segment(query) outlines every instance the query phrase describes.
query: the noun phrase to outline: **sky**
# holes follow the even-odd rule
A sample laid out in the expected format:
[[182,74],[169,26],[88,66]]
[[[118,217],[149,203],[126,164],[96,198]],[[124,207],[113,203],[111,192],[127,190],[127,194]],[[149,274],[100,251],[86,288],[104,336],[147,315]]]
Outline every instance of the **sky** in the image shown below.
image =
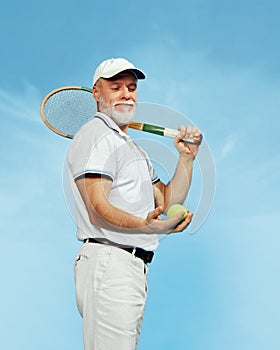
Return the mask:
[[[179,350],[248,350],[279,349],[280,296],[279,225],[280,214],[279,191],[280,166],[279,141],[280,80],[279,15],[279,1],[225,0],[123,1],[95,1],[51,0],[47,2],[16,0],[3,4],[0,12],[1,64],[0,87],[1,146],[0,241],[2,254],[0,298],[1,302],[0,333],[1,348],[12,350],[82,349],[82,323],[75,304],[73,262],[80,246],[75,236],[75,223],[68,209],[62,182],[64,163],[70,141],[51,132],[42,123],[39,112],[41,100],[50,90],[67,85],[90,86],[94,69],[104,58],[124,56],[146,72],[147,79],[139,84],[138,100],[150,109],[155,104],[156,110],[171,109],[173,117],[168,121],[174,129],[180,120],[189,120],[203,131],[204,141],[194,169],[193,183],[186,205],[198,215],[203,214],[198,225],[183,232],[163,238],[149,271],[149,292],[139,349],[166,350],[172,348]],[[170,140],[149,137],[135,132],[130,135],[145,146],[163,177],[172,172],[171,163],[176,157]],[[148,116],[159,124],[166,122],[155,114]]]

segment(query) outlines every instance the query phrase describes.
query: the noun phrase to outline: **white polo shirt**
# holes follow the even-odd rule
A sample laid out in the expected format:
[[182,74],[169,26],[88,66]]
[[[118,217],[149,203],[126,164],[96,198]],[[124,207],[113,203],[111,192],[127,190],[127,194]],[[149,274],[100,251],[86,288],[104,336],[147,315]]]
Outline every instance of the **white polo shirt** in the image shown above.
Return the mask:
[[147,234],[121,233],[107,230],[91,224],[85,205],[74,181],[86,174],[102,174],[111,178],[112,182],[112,187],[109,198],[109,201],[112,205],[138,217],[145,218],[150,211],[154,209],[154,199],[153,184],[159,180],[145,151],[133,142],[128,135],[121,131],[111,118],[102,113],[97,113],[94,118],[82,127],[71,142],[68,155],[69,179],[72,192],[74,197],[76,208],[77,238],[81,240],[88,238],[105,238],[116,243],[138,247],[148,250],[155,250],[158,245],[158,234]]

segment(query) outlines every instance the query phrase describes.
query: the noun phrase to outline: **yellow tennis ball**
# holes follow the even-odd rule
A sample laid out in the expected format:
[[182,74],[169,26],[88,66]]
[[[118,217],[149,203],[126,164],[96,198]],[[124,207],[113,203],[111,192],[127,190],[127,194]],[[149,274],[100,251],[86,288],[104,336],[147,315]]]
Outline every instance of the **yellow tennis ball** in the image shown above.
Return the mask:
[[178,204],[174,204],[170,206],[167,212],[167,216],[169,220],[181,212],[184,211],[184,213],[181,219],[182,222],[186,217],[188,214],[188,209],[183,206],[184,205]]

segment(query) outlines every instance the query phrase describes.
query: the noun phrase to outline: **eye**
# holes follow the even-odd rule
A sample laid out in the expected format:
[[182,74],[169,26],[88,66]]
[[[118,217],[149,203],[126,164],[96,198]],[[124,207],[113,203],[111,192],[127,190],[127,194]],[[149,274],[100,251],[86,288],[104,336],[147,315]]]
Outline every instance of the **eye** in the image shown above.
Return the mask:
[[137,86],[133,84],[134,85],[130,85],[129,84],[128,89],[130,92],[134,92],[137,88]]

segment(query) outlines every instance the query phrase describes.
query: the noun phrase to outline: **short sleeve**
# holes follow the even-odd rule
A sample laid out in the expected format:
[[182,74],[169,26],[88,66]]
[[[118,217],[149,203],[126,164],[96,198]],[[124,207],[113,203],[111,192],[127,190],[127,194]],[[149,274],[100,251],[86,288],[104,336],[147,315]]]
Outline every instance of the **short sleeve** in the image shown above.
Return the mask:
[[88,158],[84,158],[84,164],[81,164],[79,169],[73,174],[75,180],[80,177],[86,174],[97,174],[109,176],[113,181],[116,173],[116,157],[112,155],[114,155],[114,147],[105,136],[97,141],[95,145],[94,144],[88,154]]
[[86,174],[97,174],[109,176],[113,181],[116,173],[117,160],[114,156],[115,152],[114,137],[115,139],[115,132],[104,125],[104,123],[97,120],[92,128],[90,126],[82,132],[74,139],[69,151],[68,160],[74,181]]

